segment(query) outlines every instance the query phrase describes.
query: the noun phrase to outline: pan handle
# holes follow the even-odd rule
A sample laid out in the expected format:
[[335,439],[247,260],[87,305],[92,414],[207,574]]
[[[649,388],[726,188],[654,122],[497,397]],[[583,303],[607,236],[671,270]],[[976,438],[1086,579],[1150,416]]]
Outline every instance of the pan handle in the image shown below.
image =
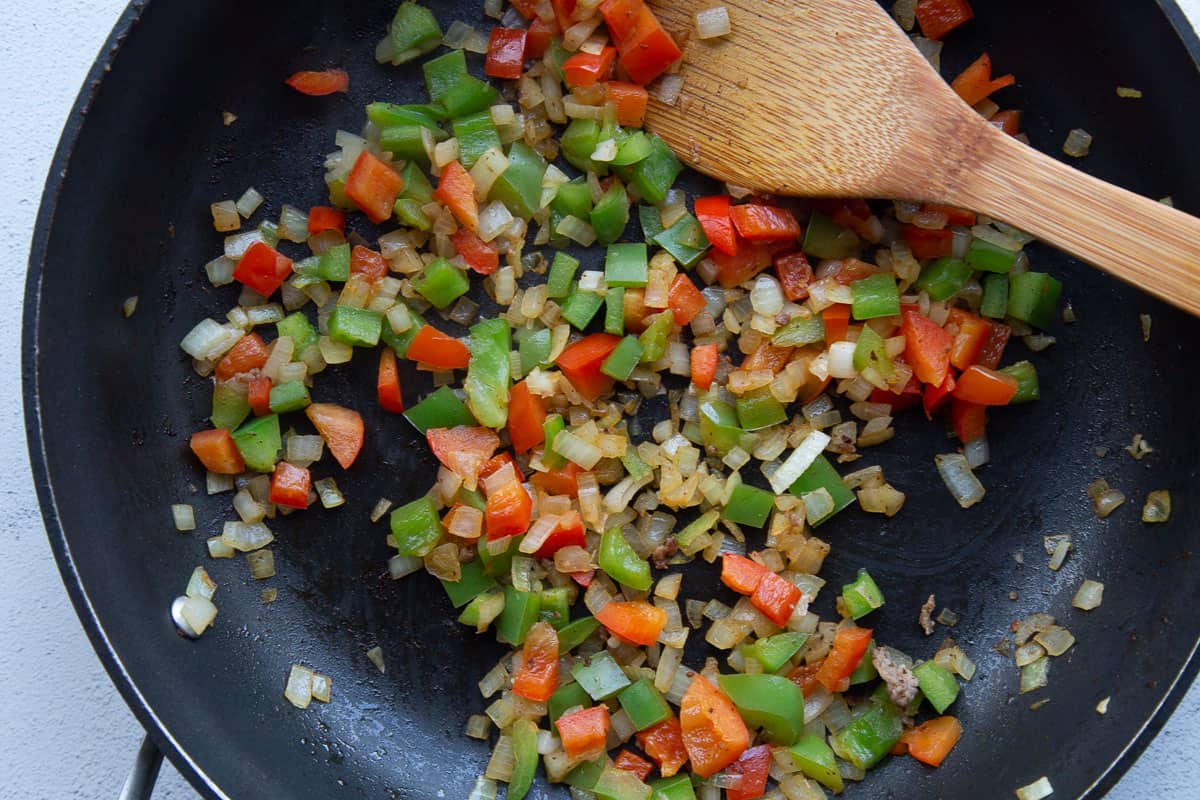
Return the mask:
[[148,734],[144,739],[138,751],[132,770],[127,778],[119,796],[118,800],[149,800],[153,791],[162,763],[163,756]]

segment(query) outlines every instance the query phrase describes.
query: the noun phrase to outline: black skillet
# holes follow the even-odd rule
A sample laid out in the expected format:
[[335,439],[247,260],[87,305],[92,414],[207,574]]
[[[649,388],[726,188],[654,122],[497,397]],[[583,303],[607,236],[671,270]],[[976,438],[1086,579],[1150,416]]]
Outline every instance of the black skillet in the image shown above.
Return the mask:
[[[370,398],[371,366],[363,358],[317,388],[317,397],[362,408],[370,431],[363,456],[348,475],[329,467],[348,495],[344,509],[301,514],[276,525],[279,601],[265,607],[243,561],[209,561],[203,543],[229,516],[229,496],[205,497],[202,474],[186,450],[187,435],[206,424],[208,391],[176,346],[196,320],[228,309],[237,289],[209,287],[201,266],[221,250],[208,219],[208,204],[256,185],[274,216],[283,201],[303,207],[322,202],[321,162],[338,127],[357,131],[368,100],[420,101],[419,71],[377,66],[371,52],[396,3],[213,2],[133,4],[122,16],[76,103],[52,167],[34,237],[25,305],[23,358],[28,439],[46,527],[68,591],[106,669],[151,737],[201,793],[210,797],[464,797],[488,758],[488,745],[463,736],[465,717],[483,708],[475,683],[502,653],[498,645],[455,624],[440,589],[424,574],[396,583],[383,576],[385,530],[366,517],[380,495],[404,502],[425,491],[434,467],[424,445],[404,420],[379,414]],[[889,601],[873,621],[880,638],[919,656],[930,654],[944,634],[925,640],[914,621],[929,592],[962,618],[952,633],[980,665],[956,706],[967,735],[939,771],[896,757],[846,792],[853,798],[1003,797],[1041,775],[1051,776],[1058,797],[1100,797],[1129,766],[1172,711],[1196,672],[1198,579],[1188,557],[1200,543],[1200,515],[1192,504],[1200,421],[1194,410],[1197,321],[1044,247],[1033,248],[1034,263],[1062,278],[1079,322],[1057,328],[1058,345],[1037,356],[1044,396],[1033,406],[992,414],[992,464],[979,471],[988,493],[982,505],[960,512],[936,476],[931,456],[952,449],[940,425],[905,416],[896,439],[869,455],[909,497],[903,512],[891,521],[850,510],[820,531],[835,547],[823,574],[835,588],[862,565],[871,568]],[[1025,126],[1035,146],[1056,153],[1069,129],[1082,126],[1096,136],[1085,170],[1149,196],[1172,195],[1181,209],[1200,212],[1198,43],[1174,4],[1116,0],[1070,3],[976,1],[978,19],[949,39],[944,71],[953,75],[986,47],[999,70],[1020,77],[1003,104],[1026,109]],[[1079,645],[1053,664],[1048,689],[1018,697],[1016,667],[991,650],[1015,619],[1035,611],[1053,612],[1077,634]],[[205,564],[219,583],[217,626],[196,643],[177,636],[166,611],[197,564]],[[297,711],[281,695],[291,663],[304,662],[335,677],[333,704]],[[303,98],[281,84],[292,70],[342,66],[353,76],[349,97]],[[1130,501],[1103,523],[1090,510],[1084,487],[1100,475],[1125,492]],[[1170,524],[1153,528],[1138,521],[1142,498],[1158,487],[1171,490],[1175,506]],[[1084,577],[1106,582],[1104,605],[1090,615],[1070,610],[1070,599]],[[1076,550],[1057,574],[1046,569],[1042,535],[1072,533]],[[690,566],[685,588],[694,595],[726,597],[708,569]],[[438,17],[486,25],[477,0],[438,5]],[[193,502],[200,528],[187,536],[173,531],[168,505]],[[1120,451],[1136,430],[1157,449],[1139,464]],[[389,668],[381,676],[363,654],[381,645]],[[123,299],[136,293],[141,301],[132,320],[119,315]],[[1117,84],[1144,89],[1143,100],[1117,99]],[[1153,338],[1143,343],[1138,313],[1153,315]],[[565,790],[538,785],[534,797],[565,797]],[[1106,695],[1113,699],[1103,718],[1093,708]],[[224,109],[239,115],[234,126],[221,124]],[[687,662],[701,664],[705,650],[695,647]]]

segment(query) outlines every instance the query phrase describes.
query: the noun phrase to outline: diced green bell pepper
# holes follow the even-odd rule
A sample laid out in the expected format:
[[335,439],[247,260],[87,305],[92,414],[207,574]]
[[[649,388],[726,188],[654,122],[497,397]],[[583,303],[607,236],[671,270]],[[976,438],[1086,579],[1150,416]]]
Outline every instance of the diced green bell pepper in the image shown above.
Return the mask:
[[720,517],[720,513],[715,510],[709,510],[688,525],[675,536],[681,552],[692,554],[698,551],[699,546],[693,547],[694,543],[701,537],[709,533]]
[[598,800],[644,800],[649,797],[648,788],[634,773],[618,768],[612,764],[607,764],[592,790]]
[[630,476],[637,480],[641,478],[652,469],[642,460],[635,446],[627,445],[625,452],[622,454],[621,459],[623,465]]
[[652,580],[649,562],[638,555],[622,534],[620,527],[612,527],[604,532],[601,539],[598,561],[599,567],[611,578],[626,586],[639,591],[645,591],[650,588]]
[[917,679],[922,693],[940,715],[958,698],[959,686],[955,675],[931,660],[922,663],[913,669],[913,674]]
[[404,185],[398,197],[402,199],[410,199],[424,205],[432,201],[434,188],[419,165],[408,161],[400,171]]
[[469,290],[470,284],[466,273],[444,258],[436,258],[425,266],[424,270],[412,280],[413,288],[434,306],[439,309],[445,309]]
[[452,118],[457,118],[486,111],[499,101],[499,92],[487,82],[470,75],[464,75],[447,88],[441,98],[441,104],[446,110],[447,115]]
[[741,395],[737,398],[736,407],[740,427],[747,431],[755,431],[788,421],[787,409],[770,392],[768,387]]
[[569,615],[570,605],[567,587],[552,587],[541,591],[539,618],[547,622],[557,631],[569,624]]
[[862,769],[869,769],[879,763],[899,740],[903,732],[901,712],[890,704],[884,705],[875,705],[844,728],[830,736],[830,745],[837,755]]
[[425,105],[402,105],[379,101],[370,103],[366,107],[366,115],[369,121],[382,130],[390,127],[416,125],[434,130],[441,130],[438,124],[440,114],[434,107]]
[[661,213],[657,207],[645,205],[639,205],[638,210],[639,222],[643,231],[643,236],[646,243],[650,244],[654,243],[654,238],[665,230],[662,224]]
[[501,201],[514,215],[528,220],[539,210],[542,187],[542,181],[547,168],[547,162],[537,152],[520,140],[512,144],[508,154],[509,163],[507,168],[493,184],[489,194],[490,199]]
[[733,491],[728,502],[722,511],[722,519],[737,523],[761,528],[765,524],[774,505],[774,495],[766,490],[746,484],[740,484]]
[[317,274],[322,280],[344,282],[348,280],[350,275],[350,268],[351,252],[349,243],[343,243],[327,250],[318,257]]
[[522,645],[529,630],[537,622],[540,609],[540,594],[535,592],[521,592],[510,586],[505,586],[505,608],[498,619],[496,625],[497,636],[500,641],[515,646]]
[[465,384],[468,407],[480,424],[495,429],[500,429],[506,424],[508,416],[508,399],[511,386],[511,370],[509,356],[511,349],[511,334],[508,322],[504,317],[477,322],[470,330],[470,359]]
[[594,206],[590,214],[590,221],[597,238],[597,242],[602,245],[610,245],[620,238],[629,220],[629,202],[625,187],[618,181],[614,181],[612,185]]
[[658,232],[653,238],[654,243],[660,246],[685,268],[690,268],[703,259],[709,248],[710,244],[698,220],[688,212],[669,228]]
[[973,268],[961,259],[942,257],[934,260],[926,265],[913,285],[914,290],[927,292],[931,299],[938,301],[946,300],[962,289],[973,273]]
[[472,426],[477,424],[476,419],[449,386],[441,386],[418,403],[408,408],[404,413],[405,418],[422,434],[432,428],[448,428],[461,425]]
[[438,47],[442,42],[442,32],[431,10],[415,2],[402,2],[398,8],[391,22],[389,32],[391,48],[391,63],[397,65],[410,61]]
[[784,746],[793,744],[804,734],[804,697],[800,687],[785,677],[766,674],[730,674],[717,677],[720,687],[734,704],[745,721],[752,728],[761,728],[766,739],[774,744]]
[[380,338],[385,344],[393,349],[399,357],[405,357],[409,347],[419,331],[425,324],[421,315],[410,312],[409,313],[411,324],[407,331],[398,334],[393,331],[389,322],[385,321],[381,326]]
[[271,413],[278,414],[301,410],[310,404],[311,400],[308,389],[302,380],[294,380],[272,386],[269,395],[269,406]]
[[621,287],[614,287],[607,290],[605,297],[605,309],[604,328],[607,333],[619,336],[624,334],[624,301],[625,289]]
[[789,754],[803,774],[836,793],[840,793],[845,786],[838,768],[834,752],[822,738],[813,734],[807,734],[787,750]]
[[802,249],[808,255],[821,259],[843,259],[858,255],[861,246],[859,238],[854,231],[837,225],[825,214],[813,210],[810,216],[805,232]]
[[618,135],[618,148],[617,153],[611,163],[614,166],[627,166],[638,163],[646,158],[651,154],[653,147],[651,139],[643,130],[622,130]]
[[846,485],[844,480],[823,454],[818,456],[813,463],[790,488],[790,492],[798,496],[824,488],[829,492],[834,502],[834,509],[827,515],[813,524],[819,525],[853,503],[856,499],[854,494]]
[[517,335],[518,341],[518,351],[520,355],[522,374],[527,375],[536,367],[547,366],[551,348],[551,331],[547,328],[539,328],[537,329],[522,329],[523,333],[519,331]]
[[453,606],[459,608],[469,603],[478,596],[494,588],[498,585],[495,579],[484,572],[484,564],[478,558],[461,565],[461,575],[458,581],[441,580],[442,585]]
[[295,311],[276,324],[278,337],[291,337],[293,344],[293,360],[311,345],[317,342],[318,336],[317,331],[302,311]]
[[576,273],[580,265],[580,261],[561,251],[556,253],[550,267],[547,283],[547,298],[557,300],[565,298],[571,293]]
[[240,392],[227,382],[217,382],[214,386],[212,398],[212,413],[210,419],[214,427],[232,430],[242,423],[250,414],[251,409],[245,392]]
[[424,231],[429,231],[432,227],[432,222],[422,210],[423,204],[410,198],[399,198],[394,202],[393,213],[402,226],[413,228]]
[[595,316],[604,302],[604,296],[591,292],[580,291],[576,283],[561,307],[561,318],[579,330],[584,330]]
[[701,438],[704,445],[723,455],[734,447],[739,445],[743,432],[738,425],[738,420],[734,407],[717,399],[716,393],[709,393],[701,396],[699,405]]
[[782,347],[789,346],[801,346],[824,341],[825,335],[823,319],[819,314],[808,317],[797,317],[778,330],[772,337],[772,344]]
[[592,706],[592,701],[582,686],[577,682],[558,686],[547,702],[547,708],[549,719],[552,725],[560,718],[567,709],[578,707],[586,708]]
[[[855,669],[850,675],[849,680],[851,686],[858,685],[872,681],[878,677],[878,673],[873,663],[873,654],[876,646],[873,639],[868,643],[868,647],[866,652]],[[883,686],[884,690],[886,695],[886,685]]]
[[600,622],[591,616],[587,616],[571,621],[558,631],[559,649],[560,653],[568,652],[587,640],[599,627]]
[[454,119],[452,124],[454,135],[458,142],[460,163],[468,169],[472,168],[483,153],[492,148],[501,149],[502,145],[497,129],[488,109]]
[[383,319],[382,314],[369,310],[340,305],[335,307],[328,320],[328,332],[331,339],[337,342],[354,346],[373,347],[378,344],[382,333]]
[[899,292],[894,276],[889,273],[877,273],[850,283],[852,298],[852,314],[855,320],[864,320],[899,315],[900,311]]
[[687,773],[675,775],[669,778],[660,778],[651,783],[653,793],[650,800],[696,800],[695,791],[690,777]]
[[574,665],[572,675],[594,701],[598,702],[610,698],[631,684],[627,675],[607,651],[601,651]]
[[980,239],[973,239],[969,245],[965,261],[975,269],[987,272],[1005,274],[1009,272],[1015,263],[1019,255],[1019,251],[1012,251]]
[[519,718],[510,726],[510,732],[515,763],[508,785],[506,796],[507,800],[523,800],[528,793],[532,785],[539,759],[538,749],[538,729],[534,722],[526,718]]
[[1008,315],[1047,331],[1052,326],[1057,315],[1058,303],[1062,289],[1062,283],[1046,273],[1028,272],[1012,276],[1008,301]]
[[595,172],[600,175],[607,174],[607,166],[592,161],[591,156],[598,144],[600,131],[599,124],[594,119],[573,119],[564,130],[560,139],[560,145],[564,158],[573,166],[585,172]]
[[582,178],[577,178],[569,182],[560,184],[551,203],[551,239],[559,239],[563,238],[555,232],[559,224],[566,216],[573,216],[582,221],[588,220],[593,206],[590,188]]
[[468,75],[464,50],[452,50],[447,53],[424,62],[422,68],[428,93],[432,102],[437,103],[441,100],[443,95],[462,78]]
[[392,153],[395,158],[427,164],[429,163],[429,156],[425,149],[422,130],[430,130],[434,139],[439,142],[445,140],[449,135],[439,128],[429,129],[419,125],[411,124],[392,126],[382,129],[380,133],[380,148],[384,151]]
[[505,603],[504,593],[501,589],[497,588],[482,593],[471,599],[458,618],[459,623],[475,628],[477,632],[484,632],[503,611]]
[[1017,391],[1008,404],[1013,405],[1031,402],[1040,398],[1039,378],[1035,366],[1026,359],[999,370],[1017,379],[1018,383]]
[[886,345],[882,337],[873,329],[869,326],[863,326],[856,344],[853,356],[853,363],[856,370],[861,371],[871,368],[875,370],[885,379],[890,378],[893,373],[893,362],[886,350]]
[[744,655],[755,658],[761,665],[765,673],[776,673],[807,643],[810,634],[790,631],[759,639],[744,649]]
[[276,458],[282,445],[278,415],[270,414],[252,419],[244,424],[232,433],[232,437],[248,469],[260,472],[270,472],[274,470]]
[[397,508],[390,513],[390,527],[394,543],[400,555],[423,557],[433,550],[442,537],[442,528],[434,501],[427,495]]
[[644,364],[652,364],[658,362],[665,355],[670,336],[674,329],[674,312],[668,308],[653,316],[646,328],[638,337],[643,349],[640,361]]
[[856,620],[883,606],[885,602],[883,594],[873,579],[865,569],[860,569],[855,580],[851,583],[842,586],[842,598],[846,608],[852,618]]
[[625,710],[636,730],[644,730],[673,716],[671,708],[650,679],[642,678],[623,690],[618,696],[621,707]]
[[638,365],[644,349],[635,335],[628,335],[621,340],[601,365],[602,373],[619,381],[626,381]]
[[682,165],[668,145],[658,135],[650,134],[650,152],[645,157],[629,167],[621,167],[627,174],[626,182],[634,186],[645,202],[654,205],[661,204],[682,170]]
[[486,499],[478,488],[473,490],[468,490],[464,487],[460,487],[456,495],[456,501],[468,505],[481,511],[486,510]]
[[556,436],[565,429],[565,422],[560,414],[551,414],[546,417],[543,427],[545,441],[542,456],[542,462],[551,469],[561,468],[565,463],[565,458],[554,451],[554,441]]
[[625,243],[621,244],[611,244],[607,246],[605,265],[605,281],[608,286],[631,287],[645,287],[648,279],[648,258],[646,245],[639,243]]
[[552,38],[543,58],[544,65],[557,80],[561,82],[566,78],[562,66],[574,53],[563,46],[561,37],[556,36]]
[[1006,315],[1008,300],[1010,279],[1006,275],[994,274],[989,274],[983,277],[983,292],[980,309],[980,314],[988,318],[1001,319]]
[[518,554],[520,545],[524,535],[508,537],[505,549],[494,554],[488,547],[488,543],[482,542],[478,548],[479,556],[485,566],[485,572],[490,575],[497,576],[510,575],[513,558]]

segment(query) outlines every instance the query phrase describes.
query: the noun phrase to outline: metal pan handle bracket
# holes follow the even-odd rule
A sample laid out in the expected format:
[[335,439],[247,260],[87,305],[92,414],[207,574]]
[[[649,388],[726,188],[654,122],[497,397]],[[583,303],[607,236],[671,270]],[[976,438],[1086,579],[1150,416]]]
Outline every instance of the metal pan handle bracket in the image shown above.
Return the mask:
[[119,800],[150,800],[162,763],[163,756],[148,734],[146,735],[139,749],[132,769],[124,784],[119,796]]

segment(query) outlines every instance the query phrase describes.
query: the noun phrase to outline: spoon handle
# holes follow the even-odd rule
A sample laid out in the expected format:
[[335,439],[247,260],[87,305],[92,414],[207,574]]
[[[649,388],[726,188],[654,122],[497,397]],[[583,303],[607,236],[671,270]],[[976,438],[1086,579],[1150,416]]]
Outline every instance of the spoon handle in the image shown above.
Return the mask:
[[1191,313],[1200,315],[1200,219],[1107,183],[1042,154],[988,125],[989,131],[979,133],[978,164],[961,170],[949,192],[949,201],[1001,219],[1105,271]]

